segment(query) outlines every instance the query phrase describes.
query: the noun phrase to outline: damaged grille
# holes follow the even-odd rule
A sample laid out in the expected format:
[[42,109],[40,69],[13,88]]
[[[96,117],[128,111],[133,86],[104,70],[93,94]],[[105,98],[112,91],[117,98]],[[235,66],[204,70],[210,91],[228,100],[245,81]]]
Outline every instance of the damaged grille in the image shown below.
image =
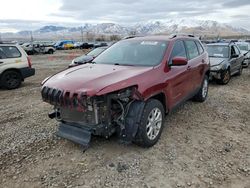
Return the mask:
[[41,92],[43,101],[47,102],[53,105],[60,106],[68,107],[71,108],[75,108],[81,111],[87,106],[86,101],[87,103],[86,97],[87,96],[82,93],[81,94],[75,93],[71,93],[68,91],[65,92],[65,91],[58,89],[52,88],[45,86],[44,85]]
[[41,95],[42,93],[42,99],[45,101],[51,103],[49,104],[58,105],[62,105],[63,103],[63,91],[56,89],[47,87],[43,87],[42,90]]

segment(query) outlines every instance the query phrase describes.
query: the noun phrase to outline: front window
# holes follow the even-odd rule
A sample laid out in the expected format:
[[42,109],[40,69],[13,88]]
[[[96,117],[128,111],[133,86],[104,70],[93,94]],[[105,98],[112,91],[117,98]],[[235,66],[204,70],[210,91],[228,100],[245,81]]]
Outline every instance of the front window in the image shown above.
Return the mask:
[[207,47],[207,51],[209,55],[209,57],[225,58],[228,58],[229,56],[229,50],[228,46],[217,46],[213,45],[209,46],[209,44]]
[[100,64],[108,64],[121,65],[142,66],[155,66],[161,63],[162,60],[164,55],[167,48],[168,43],[165,41],[151,41],[144,40],[146,41],[140,40],[141,41],[133,40],[124,40],[126,41],[121,41],[113,45],[102,53],[95,59],[95,63]]

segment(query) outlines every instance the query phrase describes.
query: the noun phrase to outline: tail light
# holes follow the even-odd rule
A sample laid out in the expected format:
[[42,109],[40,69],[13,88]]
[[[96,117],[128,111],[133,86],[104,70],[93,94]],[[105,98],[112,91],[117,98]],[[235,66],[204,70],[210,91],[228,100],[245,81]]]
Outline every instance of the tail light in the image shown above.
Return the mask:
[[29,69],[30,68],[32,67],[31,59],[29,56],[27,57]]

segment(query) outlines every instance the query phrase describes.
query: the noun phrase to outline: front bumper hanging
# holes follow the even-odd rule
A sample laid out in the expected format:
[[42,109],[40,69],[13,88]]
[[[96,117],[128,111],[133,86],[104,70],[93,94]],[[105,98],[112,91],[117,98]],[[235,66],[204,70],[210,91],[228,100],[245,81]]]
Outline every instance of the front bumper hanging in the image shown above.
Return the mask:
[[83,146],[84,146],[88,147],[91,139],[91,132],[87,130],[74,126],[68,125],[60,122],[58,130],[56,134],[58,136],[69,140],[79,144]]

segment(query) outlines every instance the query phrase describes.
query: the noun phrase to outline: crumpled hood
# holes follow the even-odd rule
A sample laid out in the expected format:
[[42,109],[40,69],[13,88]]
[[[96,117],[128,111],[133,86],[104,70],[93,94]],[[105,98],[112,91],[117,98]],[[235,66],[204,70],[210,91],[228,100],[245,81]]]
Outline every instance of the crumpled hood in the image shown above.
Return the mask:
[[210,66],[215,66],[220,64],[224,61],[228,59],[226,58],[218,58],[210,57]]
[[[86,64],[82,65],[72,68],[68,69],[57,74],[49,78],[43,85],[52,88],[68,91],[80,93],[85,93],[89,96],[98,95],[98,91],[99,92],[104,89],[108,91],[112,90],[114,91],[134,85],[136,85],[136,77],[153,69],[153,67],[144,67],[122,66],[102,64]],[[111,88],[107,90],[107,87]]]

